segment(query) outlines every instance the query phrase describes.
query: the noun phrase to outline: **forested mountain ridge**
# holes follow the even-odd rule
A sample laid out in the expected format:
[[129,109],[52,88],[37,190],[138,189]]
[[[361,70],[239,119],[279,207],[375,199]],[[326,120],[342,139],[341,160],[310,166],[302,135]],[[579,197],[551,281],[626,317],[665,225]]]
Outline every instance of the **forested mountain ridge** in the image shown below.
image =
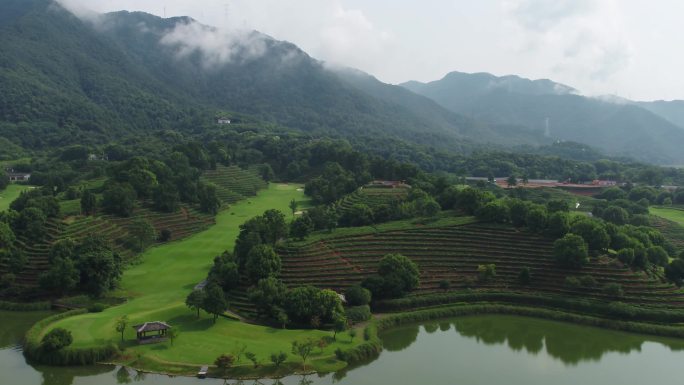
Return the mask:
[[439,80],[427,83],[413,81],[402,84],[405,88],[431,98],[452,111],[492,124],[502,123],[522,125],[555,140],[569,140],[591,145],[614,155],[624,155],[643,160],[661,163],[677,163],[683,160],[680,149],[684,142],[684,129],[653,112],[655,107],[652,103],[637,104],[630,102],[617,102],[581,96],[573,88],[547,80],[530,80],[513,76],[499,77],[489,74],[469,74],[453,72]]
[[2,8],[7,10],[0,25],[0,85],[4,91],[0,98],[0,134],[25,148],[38,149],[75,143],[102,143],[120,135],[160,129],[193,130],[212,124],[217,113],[224,111],[243,114],[316,136],[355,138],[366,136],[384,137],[457,151],[472,147],[472,141],[486,142],[479,138],[481,125],[447,110],[427,98],[408,92],[401,88],[378,83],[392,91],[385,95],[374,93],[348,81],[292,44],[279,41],[255,31],[229,34],[200,24],[188,18],[163,19],[149,14],[122,12],[93,16],[92,20],[80,20],[54,2],[47,0],[1,0]]

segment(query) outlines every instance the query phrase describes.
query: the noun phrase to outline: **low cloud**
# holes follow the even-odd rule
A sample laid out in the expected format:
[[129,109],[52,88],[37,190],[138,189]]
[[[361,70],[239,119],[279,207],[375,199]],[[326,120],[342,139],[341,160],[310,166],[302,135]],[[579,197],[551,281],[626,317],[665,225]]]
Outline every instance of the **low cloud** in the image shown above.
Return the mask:
[[206,26],[194,21],[178,23],[175,28],[161,38],[159,43],[175,48],[178,58],[183,58],[196,53],[200,54],[205,68],[210,68],[236,61],[245,61],[257,58],[265,54],[267,49],[266,36],[254,32],[241,30],[228,31]]
[[64,8],[78,17],[85,20],[97,20],[101,14],[95,11],[87,5],[89,4],[81,0],[56,0],[56,2]]

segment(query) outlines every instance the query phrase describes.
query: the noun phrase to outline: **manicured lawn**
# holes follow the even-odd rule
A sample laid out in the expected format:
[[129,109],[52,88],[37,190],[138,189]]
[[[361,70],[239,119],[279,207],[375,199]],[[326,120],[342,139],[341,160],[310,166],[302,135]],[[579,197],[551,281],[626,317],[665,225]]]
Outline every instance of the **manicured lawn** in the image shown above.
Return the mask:
[[[258,196],[242,201],[223,211],[216,218],[216,225],[207,230],[180,241],[148,250],[142,257],[142,263],[131,267],[124,274],[121,285],[123,294],[130,298],[128,302],[100,313],[92,313],[66,319],[52,325],[66,328],[72,332],[74,339],[73,347],[85,347],[121,339],[115,330],[115,322],[121,315],[128,315],[131,325],[154,320],[166,321],[179,330],[180,334],[172,347],[169,343],[143,346],[134,343],[135,332],[129,325],[124,336],[131,345],[126,353],[141,354],[151,359],[173,362],[197,364],[211,364],[219,354],[235,352],[237,346],[243,344],[265,363],[272,352],[284,351],[289,354],[291,341],[307,337],[319,338],[333,333],[317,331],[281,330],[220,318],[215,325],[206,313],[201,313],[200,319],[184,305],[185,298],[195,285],[205,278],[214,257],[227,249],[231,251],[239,230],[238,225],[270,208],[278,209],[287,215],[290,199],[304,200],[304,194],[296,189],[302,186],[271,184],[269,188],[260,192]],[[336,348],[350,346],[348,337],[343,335],[338,342],[327,347],[321,354],[317,347],[312,359],[323,356],[330,357]],[[362,338],[357,338],[354,342],[361,342]],[[246,364],[247,360],[243,358],[241,364]],[[290,354],[291,361],[296,359]]]
[[675,208],[657,207],[650,207],[650,213],[664,218],[675,222],[681,225],[684,225],[684,210]]
[[5,190],[0,191],[0,212],[7,210],[12,202],[19,196],[21,192],[26,190],[30,188],[30,186],[13,184],[9,184]]

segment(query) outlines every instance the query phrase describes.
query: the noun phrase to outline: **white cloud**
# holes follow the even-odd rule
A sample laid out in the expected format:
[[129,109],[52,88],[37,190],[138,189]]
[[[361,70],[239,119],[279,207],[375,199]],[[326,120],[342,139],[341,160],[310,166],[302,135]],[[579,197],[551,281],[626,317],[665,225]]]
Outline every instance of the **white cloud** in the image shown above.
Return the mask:
[[203,25],[197,22],[178,23],[173,30],[161,38],[161,43],[175,48],[178,56],[182,58],[198,52],[202,57],[205,68],[211,68],[237,60],[243,61],[252,59],[263,55],[266,50],[265,38],[261,35],[242,30],[225,31]]
[[633,51],[630,41],[624,33],[625,26],[621,18],[621,11],[617,0],[588,1],[584,0],[562,0],[554,1],[532,0],[507,1],[504,5],[516,27],[520,51],[532,51],[536,54],[543,53],[543,59],[549,63],[548,68],[557,76],[566,76],[585,81],[606,82],[629,66],[633,55]]

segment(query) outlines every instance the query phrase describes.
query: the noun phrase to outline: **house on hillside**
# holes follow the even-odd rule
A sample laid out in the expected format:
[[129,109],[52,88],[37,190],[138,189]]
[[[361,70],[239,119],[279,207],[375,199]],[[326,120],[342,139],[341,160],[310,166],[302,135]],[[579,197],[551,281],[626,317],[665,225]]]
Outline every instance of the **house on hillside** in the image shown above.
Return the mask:
[[14,169],[6,169],[7,173],[10,182],[27,182],[30,180],[31,174],[22,172],[17,172],[16,173]]
[[231,119],[227,117],[219,117],[217,120],[217,124],[221,125],[230,124],[231,124]]

